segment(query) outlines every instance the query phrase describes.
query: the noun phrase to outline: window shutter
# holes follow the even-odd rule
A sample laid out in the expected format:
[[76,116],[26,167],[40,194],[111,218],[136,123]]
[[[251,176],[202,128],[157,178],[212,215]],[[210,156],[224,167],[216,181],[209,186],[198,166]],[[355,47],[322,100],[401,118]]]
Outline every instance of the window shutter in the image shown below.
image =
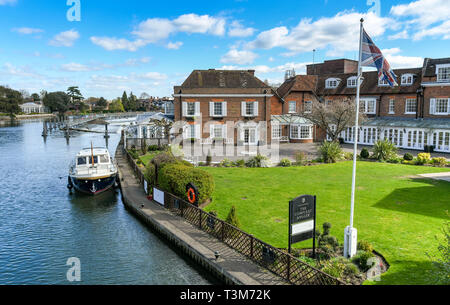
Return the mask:
[[200,116],[200,102],[195,102],[195,116]]
[[448,99],[447,100],[447,114],[449,114],[450,116],[450,98]]
[[242,116],[246,116],[246,102],[242,102],[241,105],[241,114]]
[[223,116],[227,116],[227,102],[222,102],[222,106]]
[[189,125],[185,126],[183,128],[183,139],[187,139],[188,137],[188,131]]
[[431,100],[430,98],[430,108],[429,113],[431,114],[435,114],[435,109],[436,99],[432,98]]
[[225,124],[223,125],[222,126],[222,135],[224,139],[227,139],[227,125]]
[[184,117],[187,116],[187,104],[186,102],[182,102],[182,114]]
[[214,126],[212,123],[210,126],[210,138],[212,139],[214,136]]
[[259,116],[259,112],[258,108],[259,102],[254,102],[254,114],[255,116]]
[[195,124],[195,137],[196,139],[200,139],[202,138],[201,131],[200,126],[201,128],[200,124]]
[[210,102],[209,104],[210,106],[209,111],[210,109],[210,116],[213,117],[214,115],[214,102]]

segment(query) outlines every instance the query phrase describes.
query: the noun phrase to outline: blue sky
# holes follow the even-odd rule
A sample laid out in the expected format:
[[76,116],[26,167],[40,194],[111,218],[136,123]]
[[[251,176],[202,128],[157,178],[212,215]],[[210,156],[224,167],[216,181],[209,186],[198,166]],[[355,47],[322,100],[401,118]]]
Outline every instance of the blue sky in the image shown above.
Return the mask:
[[357,58],[359,18],[365,17],[365,28],[394,68],[421,66],[424,57],[449,57],[450,21],[450,0],[357,0],[275,1],[259,0],[197,1],[79,0],[81,21],[68,21],[67,12],[73,5],[67,5],[67,0],[36,1],[32,0],[0,0],[0,24],[2,43],[0,47],[0,84],[31,92],[64,90],[73,85],[79,86],[84,96],[103,96],[110,99],[120,96],[125,89],[139,96],[143,91],[153,96],[170,96],[173,92],[173,86],[181,84],[193,69],[256,69],[256,75],[273,83],[282,82],[286,68],[295,68],[297,74],[305,73],[305,65],[313,61],[312,49],[316,49],[316,62],[343,57],[353,59]]

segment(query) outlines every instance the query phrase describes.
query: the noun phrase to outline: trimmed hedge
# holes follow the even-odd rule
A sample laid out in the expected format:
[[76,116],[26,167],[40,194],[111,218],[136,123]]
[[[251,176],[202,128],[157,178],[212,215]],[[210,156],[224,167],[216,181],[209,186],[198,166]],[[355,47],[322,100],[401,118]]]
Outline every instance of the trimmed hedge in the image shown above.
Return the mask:
[[167,164],[161,168],[158,169],[158,184],[160,188],[175,195],[187,200],[186,187],[187,184],[192,183],[197,187],[199,194],[199,203],[203,203],[211,198],[214,190],[214,181],[212,175],[205,171],[178,163],[174,163],[172,164]]

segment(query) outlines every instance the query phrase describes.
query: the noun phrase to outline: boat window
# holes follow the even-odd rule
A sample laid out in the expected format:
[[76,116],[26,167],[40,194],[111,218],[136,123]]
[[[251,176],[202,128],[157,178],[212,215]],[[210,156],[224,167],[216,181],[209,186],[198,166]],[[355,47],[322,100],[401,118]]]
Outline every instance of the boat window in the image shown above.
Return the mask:
[[108,156],[106,155],[100,155],[100,163],[108,163]]
[[84,157],[78,157],[77,162],[78,165],[84,165],[88,164],[86,162],[86,158]]
[[[94,162],[94,164],[98,164],[98,156],[93,156]],[[89,159],[89,164],[92,164],[92,157],[87,158]]]

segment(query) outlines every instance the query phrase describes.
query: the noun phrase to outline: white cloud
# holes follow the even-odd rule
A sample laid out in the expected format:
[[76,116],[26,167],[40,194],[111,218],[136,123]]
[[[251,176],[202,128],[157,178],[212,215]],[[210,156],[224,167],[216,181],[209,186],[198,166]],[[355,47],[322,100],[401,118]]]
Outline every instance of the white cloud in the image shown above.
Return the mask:
[[180,48],[183,44],[184,43],[179,41],[174,43],[170,42],[168,43],[166,47],[169,49],[173,49],[176,50]]
[[73,63],[63,64],[60,67],[61,70],[68,72],[81,72],[94,71],[98,71],[123,67],[139,66],[140,64],[144,64],[150,61],[150,57],[144,57],[142,58],[135,58],[126,60],[124,63],[112,64],[108,64],[95,62],[91,62],[88,64]]
[[1,70],[0,71],[3,73],[0,73],[2,76],[15,77],[22,77],[39,78],[42,76],[41,75],[37,73],[32,71],[33,70],[29,67],[24,66],[22,67],[18,67],[8,62],[6,62],[3,66]]
[[13,4],[17,3],[17,0],[0,0],[0,5],[4,5]]
[[65,64],[61,65],[61,69],[65,71],[74,72],[78,72],[91,71],[92,67],[87,66],[82,64],[76,63],[68,63],[70,64]]
[[233,21],[229,30],[228,31],[228,36],[233,37],[246,37],[254,35],[255,29],[250,27],[249,28],[245,28],[237,21]]
[[277,47],[285,48],[289,51],[282,55],[289,56],[304,52],[310,52],[314,49],[323,49],[329,47],[334,54],[350,51],[357,50],[359,45],[359,39],[360,19],[365,18],[364,27],[371,37],[376,37],[384,34],[385,30],[389,28],[396,28],[396,24],[392,19],[378,16],[371,12],[362,14],[354,11],[343,11],[332,17],[323,17],[315,21],[311,19],[302,19],[297,26],[289,30],[287,27],[283,26],[274,28],[259,34],[256,39],[246,45],[250,48],[258,48],[269,49]]
[[[158,43],[166,39],[171,35],[181,32],[191,34],[195,33],[204,34],[208,34],[218,36],[223,36],[225,32],[225,26],[226,22],[224,18],[214,17],[208,15],[186,14],[172,20],[164,18],[150,18],[140,23],[131,33],[134,37],[134,40],[130,40],[121,38],[101,37],[91,37],[91,41],[95,44],[100,46],[107,50],[122,50],[135,51],[140,48],[152,43]],[[173,49],[181,46],[179,42],[173,43],[169,42],[166,46]]]
[[73,46],[75,41],[79,39],[80,37],[79,33],[75,30],[70,30],[68,31],[62,32],[58,34],[50,41],[50,45],[60,47],[69,47]]
[[450,39],[450,20],[448,20],[437,26],[426,29],[421,30],[416,33],[413,37],[414,40],[419,40],[427,36],[433,37],[435,38]]
[[404,39],[408,39],[409,37],[407,30],[404,30],[402,31],[392,35],[389,35],[388,38],[389,40]]
[[255,70],[256,74],[279,73],[284,73],[286,70],[295,69],[297,74],[304,73],[306,72],[306,66],[311,62],[299,63],[293,62],[289,62],[282,65],[271,67],[266,65],[246,66],[225,65],[219,68],[223,70]]
[[40,33],[44,32],[44,30],[36,28],[22,27],[20,28],[14,28],[12,31],[22,34],[27,35]]
[[389,49],[385,49],[381,50],[383,54],[386,58],[392,68],[396,69],[401,68],[413,68],[422,67],[424,59],[422,57],[406,56],[399,55],[402,49],[398,48],[391,48]]
[[220,60],[220,62],[225,63],[230,63],[244,65],[253,63],[255,59],[256,59],[258,55],[257,54],[250,51],[246,51],[246,50],[239,51],[236,49],[231,49],[230,51],[223,56]]

